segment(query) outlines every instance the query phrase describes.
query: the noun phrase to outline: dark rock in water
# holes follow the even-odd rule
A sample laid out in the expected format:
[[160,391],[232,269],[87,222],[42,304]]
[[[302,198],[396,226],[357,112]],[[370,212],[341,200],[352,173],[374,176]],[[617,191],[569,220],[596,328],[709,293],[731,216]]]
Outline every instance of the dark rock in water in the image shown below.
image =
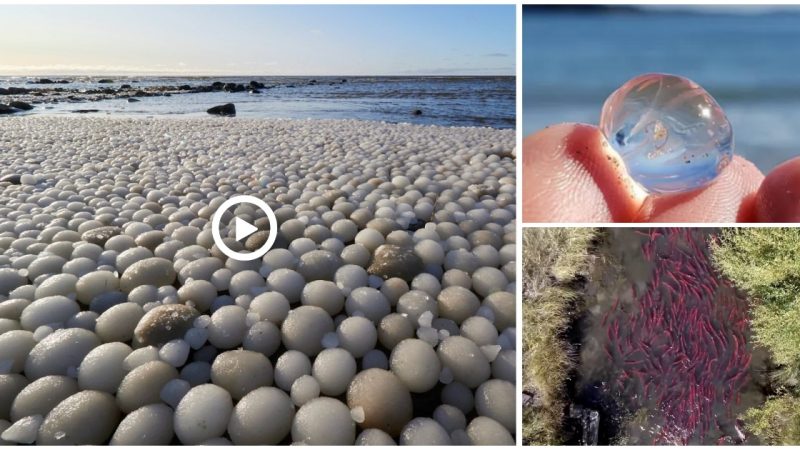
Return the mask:
[[76,113],[82,114],[91,113],[96,113],[100,111],[97,109],[77,109],[79,110],[74,110],[71,112]]
[[140,100],[135,98],[129,98],[126,100],[130,103],[140,102]]
[[103,247],[108,239],[114,236],[119,235],[122,231],[120,227],[112,226],[103,226],[84,232],[81,236],[81,240]]
[[17,185],[21,184],[21,175],[19,174],[10,174],[2,177],[0,177],[0,182],[7,182],[11,184]]
[[121,91],[122,90],[127,89],[132,89],[132,86],[129,84],[124,84],[120,86]]
[[8,105],[6,105],[0,104],[0,115],[11,114],[15,113],[21,111]]
[[30,104],[25,102],[19,101],[14,101],[10,103],[10,106],[18,109],[28,111],[28,110],[32,110],[34,107]]
[[224,116],[236,116],[236,111],[234,103],[228,103],[228,104],[216,106],[209,109],[207,111],[208,114]]
[[114,83],[114,80],[110,79],[101,79],[97,81],[97,83],[102,84],[109,84]]
[[347,79],[342,79],[341,81],[342,83],[346,83],[347,81]]
[[43,78],[33,82],[36,84],[53,84],[56,82],[52,80],[47,78]]
[[416,116],[419,116],[423,114],[422,110],[418,109],[415,110],[411,113]]
[[260,89],[265,87],[266,86],[262,83],[254,80],[252,81],[250,81],[249,86],[253,89]]
[[14,87],[10,87],[5,89],[4,88],[0,88],[0,95],[16,95],[27,94],[31,92],[31,90],[24,88]]
[[71,83],[71,81],[64,79],[56,81],[57,84],[67,84]]
[[317,80],[315,79],[313,79],[309,81],[309,84],[316,84],[317,82]]
[[402,247],[389,244],[385,244],[378,247],[374,254],[372,263],[367,269],[367,273],[386,279],[397,277],[405,280],[409,282],[418,274],[424,270],[424,265],[420,257],[415,254],[412,248]]
[[186,84],[178,86],[179,91],[180,90],[190,90],[193,88],[190,85]]
[[226,84],[218,81],[213,83],[212,83],[211,87],[215,90],[222,90],[224,87],[225,85]]
[[224,90],[228,92],[241,92],[245,90],[244,84],[228,83],[224,85]]
[[162,95],[166,97],[170,97],[173,95],[170,93],[166,93]]

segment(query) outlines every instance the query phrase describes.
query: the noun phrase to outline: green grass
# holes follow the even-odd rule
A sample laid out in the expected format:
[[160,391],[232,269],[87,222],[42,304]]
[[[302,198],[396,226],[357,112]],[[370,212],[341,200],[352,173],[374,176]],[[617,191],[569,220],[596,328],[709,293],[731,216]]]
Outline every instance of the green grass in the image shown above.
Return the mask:
[[536,407],[525,410],[523,420],[523,438],[525,442],[534,445],[553,445],[563,443],[562,425],[567,404],[566,381],[575,366],[575,353],[566,336],[570,324],[580,305],[579,294],[567,286],[579,275],[585,274],[588,268],[588,249],[596,234],[596,230],[585,228],[530,228],[523,231],[523,386],[525,390],[534,392],[536,397]]
[[800,440],[800,400],[789,394],[769,398],[761,408],[752,408],[747,411],[744,417],[746,430],[760,437],[764,445],[796,445]]
[[746,428],[758,436],[767,445],[800,444],[800,400],[797,396],[797,386],[800,379],[800,228],[731,228],[722,230],[719,242],[711,244],[712,258],[716,266],[740,288],[749,293],[751,305],[751,328],[755,343],[769,351],[773,363],[779,367],[771,376],[780,386],[781,395],[769,399],[762,407],[749,409],[744,416]]

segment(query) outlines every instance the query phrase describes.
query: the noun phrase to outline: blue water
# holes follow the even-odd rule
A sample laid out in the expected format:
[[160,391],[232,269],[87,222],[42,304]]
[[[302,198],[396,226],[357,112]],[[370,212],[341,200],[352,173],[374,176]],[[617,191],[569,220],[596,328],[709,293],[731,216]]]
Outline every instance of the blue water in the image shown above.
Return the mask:
[[[35,77],[0,77],[0,87],[87,89],[119,88],[123,84],[131,84],[135,89],[150,86],[175,85],[207,86],[216,81],[247,84],[253,79],[270,87],[257,94],[221,92],[178,94],[167,97],[139,97],[139,103],[128,103],[126,99],[113,99],[94,102],[61,102],[37,105],[32,114],[70,114],[77,109],[99,109],[98,113],[89,115],[116,116],[172,116],[205,117],[207,108],[229,102],[236,104],[237,117],[289,118],[306,119],[352,119],[454,126],[481,126],[497,128],[515,128],[516,121],[515,77],[225,77],[80,77],[57,75],[43,75]],[[68,79],[70,84],[37,85],[28,83],[39,78]],[[110,84],[97,84],[100,78],[111,78],[115,82]],[[417,109],[422,111],[421,115],[411,114]],[[314,78],[315,84],[308,83]]]
[[523,19],[523,131],[527,135],[549,124],[572,121],[597,124],[603,102],[609,94],[627,80],[641,73],[658,72],[678,74],[694,80],[711,93],[726,112],[734,130],[735,152],[749,158],[764,172],[790,157],[800,154],[800,8],[768,14],[748,14],[745,7],[736,9],[736,14],[721,14],[727,10],[723,7],[707,7],[704,12],[647,11],[639,12],[607,10],[581,13],[544,11],[526,6]]

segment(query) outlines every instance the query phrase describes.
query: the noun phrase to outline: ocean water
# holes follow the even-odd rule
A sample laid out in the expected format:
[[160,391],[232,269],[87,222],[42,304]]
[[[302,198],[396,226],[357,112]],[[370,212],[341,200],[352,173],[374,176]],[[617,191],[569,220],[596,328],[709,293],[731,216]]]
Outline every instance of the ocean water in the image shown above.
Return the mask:
[[[139,97],[140,102],[129,104],[125,98],[88,102],[63,101],[41,105],[29,114],[72,114],[75,109],[96,109],[100,112],[88,115],[137,116],[174,116],[205,117],[207,108],[224,103],[235,103],[238,117],[316,119],[351,119],[453,126],[479,126],[497,128],[514,128],[516,124],[515,77],[217,77],[82,77],[55,75],[43,75],[34,77],[0,77],[0,87],[61,88],[72,90],[115,89],[126,83],[138,88],[171,85],[207,86],[216,81],[247,84],[252,80],[264,83],[268,88],[257,94],[221,92],[195,93],[153,97]],[[38,85],[29,83],[40,78],[63,79],[70,80],[69,84]],[[111,78],[115,83],[103,84],[96,82],[103,78]],[[422,115],[413,115],[414,110],[422,110]]]
[[527,135],[548,125],[563,122],[598,123],[602,105],[607,96],[627,80],[642,73],[659,72],[681,75],[696,81],[713,95],[726,112],[734,130],[735,152],[749,159],[765,172],[786,159],[800,155],[800,37],[800,7],[766,12],[761,9],[720,7],[688,8],[684,11],[652,9],[638,10],[630,8],[598,8],[583,10],[555,10],[551,8],[525,7],[523,21],[523,132]]

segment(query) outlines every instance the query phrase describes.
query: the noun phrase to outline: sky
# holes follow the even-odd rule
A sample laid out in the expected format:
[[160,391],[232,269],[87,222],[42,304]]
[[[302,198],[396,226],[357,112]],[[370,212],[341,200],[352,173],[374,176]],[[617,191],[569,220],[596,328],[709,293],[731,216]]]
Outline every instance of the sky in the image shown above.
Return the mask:
[[0,75],[113,74],[200,75],[515,75],[515,5],[99,5],[0,5],[3,31],[0,35]]

